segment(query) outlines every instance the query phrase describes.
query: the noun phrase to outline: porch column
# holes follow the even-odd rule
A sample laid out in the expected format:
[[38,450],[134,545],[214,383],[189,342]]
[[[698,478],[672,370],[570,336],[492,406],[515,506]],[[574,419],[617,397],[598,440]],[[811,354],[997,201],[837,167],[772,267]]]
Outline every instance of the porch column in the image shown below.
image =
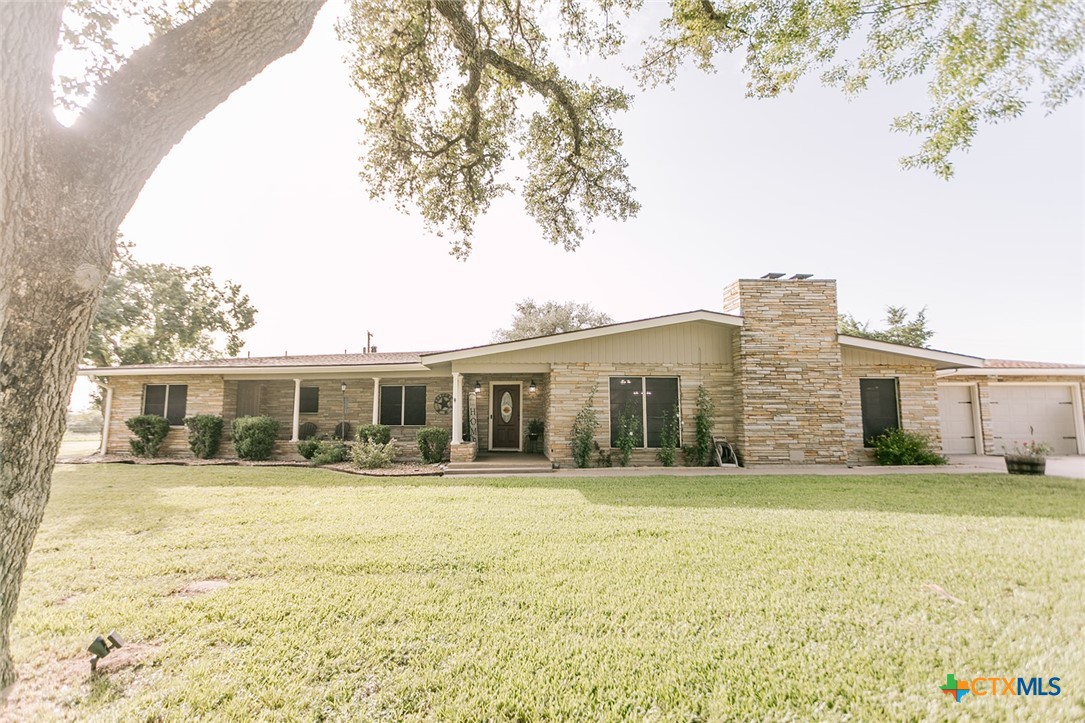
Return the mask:
[[451,374],[453,379],[452,400],[452,444],[463,444],[462,421],[462,379],[460,373],[455,371]]
[[379,424],[379,405],[380,383],[380,377],[373,377],[373,396],[372,419],[372,424]]
[[292,428],[292,434],[291,441],[295,443],[299,441],[299,423],[300,411],[301,379],[295,378],[294,403],[293,407]]
[[113,391],[112,387],[104,384],[98,383],[99,388],[104,390],[105,394],[103,405],[103,424],[101,436],[100,454],[104,455],[107,453],[111,416],[111,410]]

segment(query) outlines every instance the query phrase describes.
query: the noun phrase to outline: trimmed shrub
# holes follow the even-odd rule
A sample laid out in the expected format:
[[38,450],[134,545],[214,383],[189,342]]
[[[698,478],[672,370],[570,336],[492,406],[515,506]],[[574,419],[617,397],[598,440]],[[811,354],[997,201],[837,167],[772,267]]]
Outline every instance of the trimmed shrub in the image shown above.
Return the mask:
[[931,449],[931,441],[926,435],[901,429],[892,429],[885,432],[874,440],[874,452],[876,460],[882,465],[941,465],[947,462],[946,458]]
[[311,463],[317,466],[331,464],[336,464],[344,462],[348,459],[349,451],[346,445],[339,441],[319,441],[315,452],[310,459]]
[[126,420],[126,426],[137,436],[129,441],[133,454],[143,457],[157,457],[162,443],[170,430],[169,421],[164,417],[157,415],[139,415]]
[[372,442],[377,444],[386,445],[391,442],[391,427],[387,425],[373,424],[360,425],[357,432],[357,441],[362,442]]
[[276,419],[265,416],[248,416],[235,419],[232,424],[232,432],[235,449],[240,458],[250,460],[265,460],[269,459],[274,449],[279,427],[279,423]]
[[594,396],[597,390],[597,385],[593,385],[585,404],[577,414],[571,429],[571,453],[578,468],[586,468],[590,464],[592,452],[597,448],[594,437],[599,425],[598,417],[594,409]]
[[321,443],[319,440],[313,439],[309,439],[305,440],[302,440],[297,443],[297,451],[305,460],[311,460],[316,453]]
[[428,463],[438,463],[442,461],[449,449],[450,431],[444,428],[432,427],[424,427],[418,431],[416,438],[423,460]]
[[367,440],[358,442],[352,447],[351,454],[353,464],[358,467],[367,469],[384,468],[391,466],[395,453],[395,443],[390,441],[383,444]]
[[189,446],[194,455],[200,459],[209,459],[217,455],[220,445],[224,423],[222,416],[202,414],[185,418],[184,423],[188,429],[189,435]]

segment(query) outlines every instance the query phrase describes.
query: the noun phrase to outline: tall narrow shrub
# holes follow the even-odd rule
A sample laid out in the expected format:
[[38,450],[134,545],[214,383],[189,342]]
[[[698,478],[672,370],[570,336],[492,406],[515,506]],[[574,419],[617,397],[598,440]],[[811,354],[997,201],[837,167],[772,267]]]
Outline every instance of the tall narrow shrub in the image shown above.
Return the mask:
[[594,408],[594,397],[597,391],[598,385],[593,385],[585,404],[575,417],[571,432],[571,453],[577,467],[584,468],[589,466],[594,445],[594,438],[599,425],[598,418]]
[[680,439],[680,412],[678,404],[669,412],[661,431],[660,447],[657,453],[657,459],[667,468],[675,465],[677,449]]

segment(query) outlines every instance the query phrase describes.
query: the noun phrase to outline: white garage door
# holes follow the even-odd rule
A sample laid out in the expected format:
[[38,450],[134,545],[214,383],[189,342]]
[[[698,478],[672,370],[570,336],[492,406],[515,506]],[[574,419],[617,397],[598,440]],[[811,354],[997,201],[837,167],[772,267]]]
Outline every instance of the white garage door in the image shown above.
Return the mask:
[[976,454],[972,397],[972,386],[945,385],[939,387],[939,415],[944,452],[948,454]]
[[995,454],[1001,454],[1003,445],[1009,449],[1014,443],[1020,444],[1032,440],[1045,442],[1053,447],[1057,455],[1077,454],[1073,407],[1070,386],[991,385],[990,390],[991,425]]

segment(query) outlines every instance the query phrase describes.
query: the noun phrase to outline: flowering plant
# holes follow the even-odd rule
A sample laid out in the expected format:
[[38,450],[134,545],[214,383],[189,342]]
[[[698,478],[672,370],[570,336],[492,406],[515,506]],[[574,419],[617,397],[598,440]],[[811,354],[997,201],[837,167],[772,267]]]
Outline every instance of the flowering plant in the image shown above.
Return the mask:
[[1048,443],[1032,441],[1020,444],[1014,443],[1012,448],[1008,449],[1003,445],[1003,449],[1006,455],[1036,459],[1043,459],[1054,450]]

